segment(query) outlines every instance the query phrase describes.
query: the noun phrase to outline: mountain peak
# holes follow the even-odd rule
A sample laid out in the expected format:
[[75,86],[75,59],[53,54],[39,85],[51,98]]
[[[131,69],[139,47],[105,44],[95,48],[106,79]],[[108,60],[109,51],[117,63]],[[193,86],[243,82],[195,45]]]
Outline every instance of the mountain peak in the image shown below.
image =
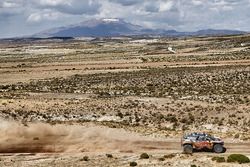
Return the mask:
[[221,35],[240,34],[245,33],[241,31],[225,30],[214,30],[212,29],[202,30],[195,32],[179,32],[174,30],[156,29],[147,29],[141,26],[132,24],[123,20],[124,19],[116,18],[103,18],[101,19],[94,19],[85,21],[81,23],[52,29],[45,31],[42,32],[34,35],[36,37],[90,37],[125,36],[135,35],[139,35],[172,36],[177,36],[210,35]]

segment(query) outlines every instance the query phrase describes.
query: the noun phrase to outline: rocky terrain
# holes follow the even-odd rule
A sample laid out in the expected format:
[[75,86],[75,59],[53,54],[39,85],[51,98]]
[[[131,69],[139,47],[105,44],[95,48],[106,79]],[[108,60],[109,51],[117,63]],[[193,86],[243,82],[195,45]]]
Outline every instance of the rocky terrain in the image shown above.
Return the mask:
[[[226,162],[219,163],[211,159],[218,155],[211,153],[195,153],[191,155],[182,154],[180,139],[183,134],[192,131],[204,131],[225,139],[228,151],[220,156],[226,158],[233,153],[240,153],[250,156],[250,142],[250,38],[248,34],[237,36],[141,39],[129,37],[91,39],[73,39],[5,40],[0,40],[0,115],[1,119],[0,162],[1,166],[75,166],[129,166],[136,162],[138,166],[245,166],[249,165]],[[140,154],[144,152],[149,153],[149,159],[141,159]],[[176,53],[169,51],[170,46]]]

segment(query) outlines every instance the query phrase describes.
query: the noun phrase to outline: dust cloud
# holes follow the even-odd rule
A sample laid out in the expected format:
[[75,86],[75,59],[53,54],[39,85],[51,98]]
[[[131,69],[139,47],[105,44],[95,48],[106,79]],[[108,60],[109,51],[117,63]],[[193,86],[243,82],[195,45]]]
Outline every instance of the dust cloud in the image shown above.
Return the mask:
[[0,153],[49,153],[72,152],[100,152],[113,151],[123,152],[130,151],[137,148],[132,144],[137,142],[143,138],[138,135],[128,133],[124,130],[118,129],[114,129],[98,126],[93,125],[93,126],[69,125],[64,124],[52,125],[44,123],[31,123],[27,125],[18,122],[14,122],[2,120],[0,120]]

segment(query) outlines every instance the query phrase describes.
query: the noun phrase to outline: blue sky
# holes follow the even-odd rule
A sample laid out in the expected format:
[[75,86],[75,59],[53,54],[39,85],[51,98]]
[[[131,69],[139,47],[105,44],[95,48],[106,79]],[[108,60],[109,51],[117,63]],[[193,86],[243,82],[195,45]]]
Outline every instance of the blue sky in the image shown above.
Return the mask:
[[192,31],[209,28],[222,29],[233,29],[250,31],[250,0],[0,0],[0,38],[7,37],[11,37],[25,35],[29,35],[49,28],[77,23],[87,20],[97,18],[122,18],[129,22],[151,28],[174,29],[180,31]]

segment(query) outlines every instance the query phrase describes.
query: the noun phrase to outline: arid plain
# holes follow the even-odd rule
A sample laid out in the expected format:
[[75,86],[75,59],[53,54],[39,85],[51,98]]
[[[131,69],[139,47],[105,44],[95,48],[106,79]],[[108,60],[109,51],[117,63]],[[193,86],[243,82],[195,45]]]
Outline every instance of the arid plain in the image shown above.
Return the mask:
[[[115,166],[129,166],[131,162],[136,162],[138,166],[212,166],[246,166],[250,165],[224,162],[218,163],[211,159],[216,156],[226,157],[233,153],[239,153],[250,156],[250,35],[240,35],[238,36],[203,37],[171,38],[132,38],[128,37],[99,39],[31,39],[1,40],[0,45],[0,115],[1,119],[0,136],[0,166]],[[219,155],[214,153],[200,152],[190,155],[182,154],[180,143],[183,134],[191,131],[208,132],[225,140],[227,152]],[[149,153],[149,159],[140,159],[140,153]],[[171,52],[169,48],[173,48],[176,53]]]

